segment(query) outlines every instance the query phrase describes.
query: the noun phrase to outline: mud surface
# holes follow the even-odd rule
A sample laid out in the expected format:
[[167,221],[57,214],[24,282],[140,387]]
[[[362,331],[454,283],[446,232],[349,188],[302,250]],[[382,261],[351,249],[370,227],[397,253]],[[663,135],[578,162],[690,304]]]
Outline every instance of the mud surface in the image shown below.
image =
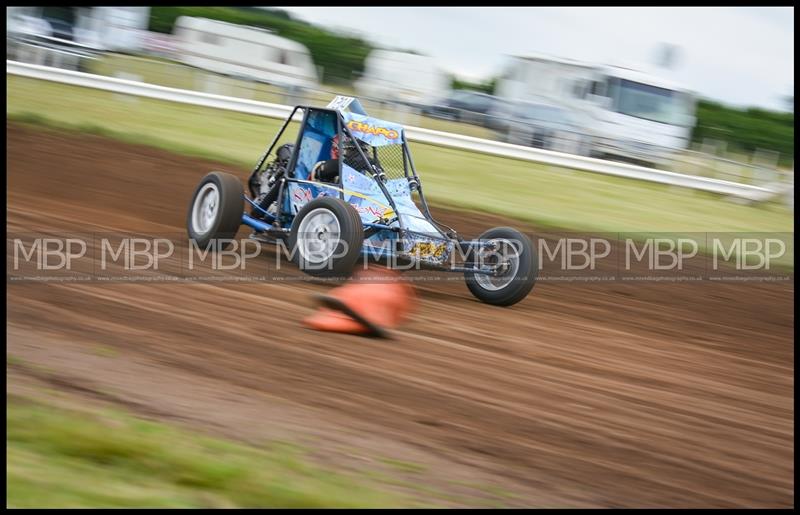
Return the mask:
[[[484,500],[511,506],[560,507],[793,507],[793,283],[538,283],[529,298],[509,309],[477,303],[461,281],[418,285],[419,304],[412,318],[389,341],[313,332],[300,323],[315,310],[312,295],[330,290],[330,285],[306,282],[100,283],[11,281],[7,293],[9,390],[37,388],[126,407],[146,416],[177,421],[203,431],[256,441],[273,437],[307,444],[319,459],[344,469],[365,470],[386,458],[419,464],[414,470],[386,472],[427,488],[401,487],[408,494],[447,505],[480,505]],[[224,169],[245,180],[249,172],[98,137],[41,131],[8,123],[8,232],[58,235],[94,231],[184,234],[186,207],[198,181],[209,169]],[[434,215],[472,237],[495,225],[511,225],[533,233],[535,228],[500,218],[444,211],[433,207]]]

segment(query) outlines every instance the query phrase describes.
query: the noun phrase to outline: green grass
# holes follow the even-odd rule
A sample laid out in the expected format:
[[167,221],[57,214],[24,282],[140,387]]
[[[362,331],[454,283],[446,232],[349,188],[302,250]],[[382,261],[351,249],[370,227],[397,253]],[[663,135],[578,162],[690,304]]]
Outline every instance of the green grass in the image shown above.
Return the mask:
[[23,365],[25,362],[23,359],[13,355],[9,354],[7,354],[7,366]]
[[[722,199],[713,194],[686,189],[450,149],[412,142],[411,149],[427,195],[434,207],[441,205],[495,213],[534,223],[541,227],[578,231],[655,233],[662,232],[768,232],[793,231],[793,215],[783,204],[742,205]],[[33,116],[62,128],[85,129],[182,153],[220,160],[248,168],[252,167],[279,127],[281,121],[231,112],[128,96],[7,75],[7,116],[11,118]],[[282,140],[291,141],[295,134],[288,134]]]
[[309,465],[296,447],[283,445],[255,447],[200,435],[158,423],[141,420],[120,412],[64,409],[37,403],[21,397],[9,396],[7,406],[7,507],[385,507],[398,506],[409,502],[365,486],[354,479]]

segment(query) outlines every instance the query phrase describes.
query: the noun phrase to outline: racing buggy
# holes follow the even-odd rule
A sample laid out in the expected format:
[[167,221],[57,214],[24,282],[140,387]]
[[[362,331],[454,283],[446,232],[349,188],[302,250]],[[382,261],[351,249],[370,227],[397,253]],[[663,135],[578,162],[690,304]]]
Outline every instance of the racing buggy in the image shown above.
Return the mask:
[[[197,187],[190,204],[187,219],[188,236],[200,247],[208,248],[215,242],[231,242],[243,223],[253,229],[251,239],[285,245],[292,259],[304,273],[319,277],[348,277],[360,260],[386,262],[387,267],[402,270],[417,269],[463,273],[469,290],[479,300],[493,305],[510,306],[524,299],[534,286],[537,270],[537,257],[530,239],[519,231],[508,227],[492,228],[473,240],[467,240],[432,217],[408,147],[404,127],[368,116],[356,98],[339,96],[325,108],[296,105],[248,178],[246,195],[242,183],[234,175],[215,171],[205,176]],[[275,147],[296,114],[302,116],[296,141]]]

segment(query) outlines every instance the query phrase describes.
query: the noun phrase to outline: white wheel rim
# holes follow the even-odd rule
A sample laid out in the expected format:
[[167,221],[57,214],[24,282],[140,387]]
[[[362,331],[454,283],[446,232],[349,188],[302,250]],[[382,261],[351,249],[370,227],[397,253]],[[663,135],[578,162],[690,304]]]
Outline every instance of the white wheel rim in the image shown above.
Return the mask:
[[192,219],[193,229],[199,234],[205,234],[210,231],[217,216],[219,205],[220,196],[218,187],[214,183],[210,182],[202,187],[196,196],[192,210]]
[[490,250],[482,249],[478,255],[477,265],[481,268],[507,263],[506,268],[502,273],[495,275],[491,275],[479,273],[473,274],[478,285],[485,290],[494,291],[500,290],[511,284],[518,272],[521,252],[519,244],[507,239],[493,239],[488,241],[495,243],[495,250]]
[[326,208],[318,208],[313,210],[304,217],[298,228],[298,251],[305,262],[317,264],[327,262],[336,250],[341,237],[341,230],[339,222],[334,213]]

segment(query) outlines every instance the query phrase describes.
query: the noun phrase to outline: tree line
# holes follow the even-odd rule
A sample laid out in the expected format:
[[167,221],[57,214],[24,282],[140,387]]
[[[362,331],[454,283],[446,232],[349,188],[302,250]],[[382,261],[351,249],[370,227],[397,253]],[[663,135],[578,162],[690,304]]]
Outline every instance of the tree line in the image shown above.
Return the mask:
[[756,108],[738,109],[708,100],[700,100],[697,105],[696,116],[697,120],[692,136],[693,142],[702,144],[705,139],[723,141],[727,143],[728,150],[751,153],[758,149],[780,152],[780,163],[787,166],[793,162],[794,154],[794,112],[777,112]]

